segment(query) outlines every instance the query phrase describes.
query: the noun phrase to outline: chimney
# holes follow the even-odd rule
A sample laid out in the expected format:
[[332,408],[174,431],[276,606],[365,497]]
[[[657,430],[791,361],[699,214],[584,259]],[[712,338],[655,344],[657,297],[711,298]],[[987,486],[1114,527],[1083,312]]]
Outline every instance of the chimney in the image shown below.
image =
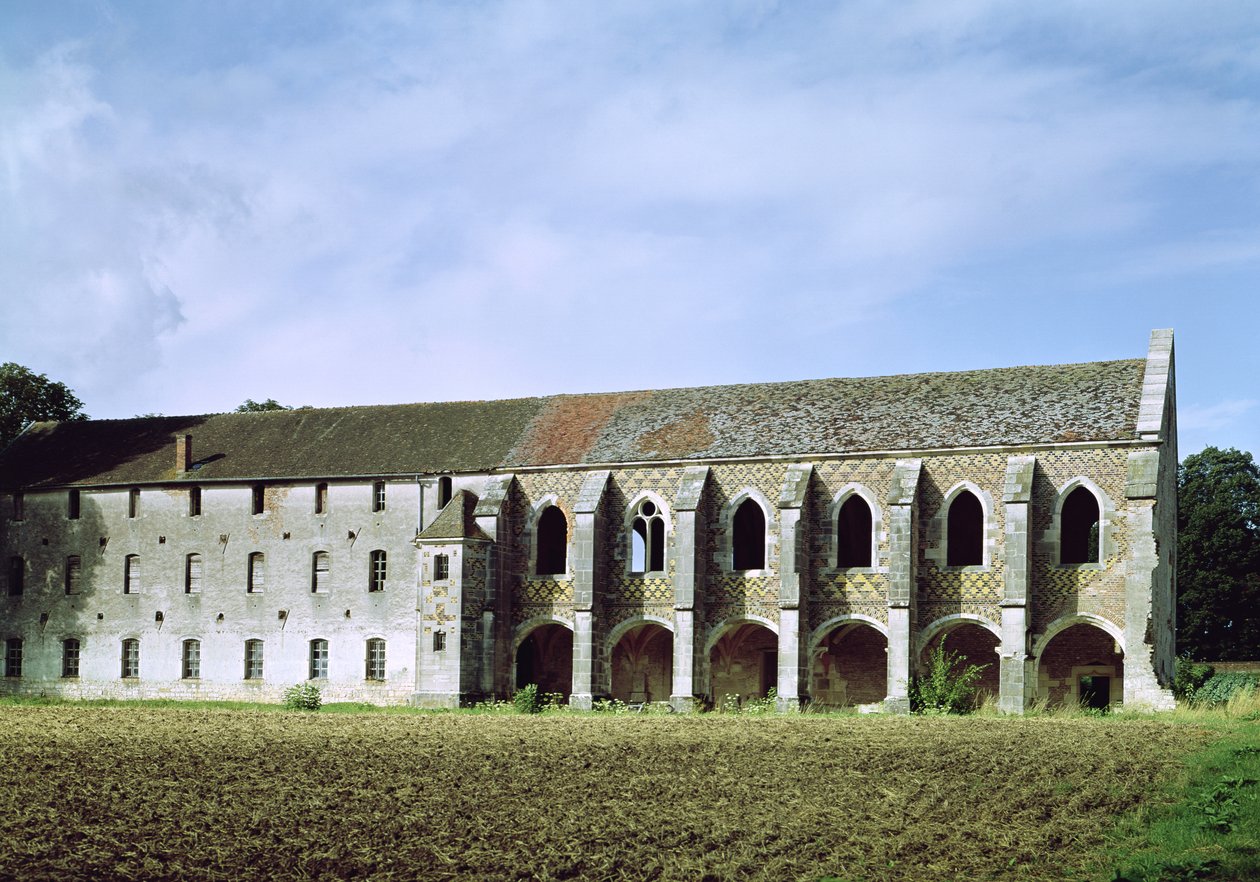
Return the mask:
[[192,436],[188,434],[175,435],[176,455],[176,469],[178,473],[185,473],[190,471],[192,462]]

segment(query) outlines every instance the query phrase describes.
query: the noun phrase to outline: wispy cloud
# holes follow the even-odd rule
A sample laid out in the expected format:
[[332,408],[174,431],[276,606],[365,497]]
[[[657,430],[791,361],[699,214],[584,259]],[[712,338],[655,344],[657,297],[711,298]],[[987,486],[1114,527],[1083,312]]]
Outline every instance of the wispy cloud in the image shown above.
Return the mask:
[[1202,405],[1180,406],[1178,410],[1178,426],[1183,430],[1200,432],[1208,430],[1217,430],[1231,427],[1248,414],[1253,411],[1260,402],[1254,399],[1222,401],[1211,405]]

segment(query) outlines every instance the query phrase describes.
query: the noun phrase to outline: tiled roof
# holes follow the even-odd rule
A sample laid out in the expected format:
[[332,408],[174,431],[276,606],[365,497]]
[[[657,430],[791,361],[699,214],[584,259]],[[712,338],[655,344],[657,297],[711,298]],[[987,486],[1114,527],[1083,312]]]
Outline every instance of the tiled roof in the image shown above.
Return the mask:
[[423,540],[449,540],[478,539],[490,541],[490,537],[476,524],[473,513],[478,501],[477,495],[461,490],[456,493],[433,521],[417,538]]
[[[820,454],[1078,441],[1107,441],[1135,438],[1145,361],[1137,360],[849,379],[833,379],[491,401],[310,409],[259,413],[35,424],[0,455],[0,487],[290,478],[328,478],[466,472],[548,465]],[[197,468],[183,476],[176,472],[174,434],[190,434]]]

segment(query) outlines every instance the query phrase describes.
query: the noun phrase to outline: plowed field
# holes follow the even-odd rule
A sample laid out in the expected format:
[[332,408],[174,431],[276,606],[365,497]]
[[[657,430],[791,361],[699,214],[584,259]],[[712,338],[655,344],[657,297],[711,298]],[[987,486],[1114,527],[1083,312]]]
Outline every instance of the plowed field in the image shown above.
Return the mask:
[[941,718],[536,716],[332,714],[56,706],[0,708],[0,875],[7,878],[646,879],[1048,879],[1081,878],[1113,817],[1137,806],[1209,734],[1187,726],[1138,720]]

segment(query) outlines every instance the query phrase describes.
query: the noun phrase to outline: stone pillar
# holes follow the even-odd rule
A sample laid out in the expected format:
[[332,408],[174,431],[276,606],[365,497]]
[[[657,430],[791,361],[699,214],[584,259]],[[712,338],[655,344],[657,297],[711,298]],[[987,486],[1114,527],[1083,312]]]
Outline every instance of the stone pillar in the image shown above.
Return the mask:
[[602,682],[599,653],[596,645],[595,620],[598,584],[602,575],[600,539],[603,532],[602,504],[605,489],[611,476],[608,469],[589,473],[583,484],[574,508],[575,523],[573,544],[574,564],[574,605],[575,621],[573,641],[572,678],[570,706],[579,709],[590,709],[594,702],[596,685]]
[[897,461],[887,501],[889,506],[888,670],[886,708],[893,713],[909,713],[909,683],[914,672],[912,652],[916,624],[917,564],[916,510],[917,487],[921,470],[921,459]]
[[802,613],[808,611],[808,596],[802,598],[802,581],[808,587],[808,527],[802,519],[813,469],[811,464],[793,464],[788,467],[779,501],[780,539],[779,574],[780,588],[779,595],[780,615],[778,640],[777,707],[779,711],[798,710],[803,703],[808,701],[808,618],[802,623]]
[[709,470],[707,466],[692,466],[685,470],[675,497],[674,552],[674,635],[673,670],[670,702],[676,712],[692,711],[704,697],[706,686],[703,680],[704,663],[703,580],[704,571],[699,539],[703,528],[702,505],[703,493]]
[[[1159,681],[1156,653],[1159,627],[1171,628],[1170,619],[1160,622],[1155,615],[1156,594],[1164,587],[1160,581],[1172,578],[1167,562],[1161,569],[1155,517],[1161,474],[1160,450],[1135,450],[1128,455],[1127,507],[1128,557],[1126,561],[1123,680],[1123,703],[1127,708],[1174,709],[1175,701],[1169,687]],[[1167,537],[1164,542],[1175,542],[1175,537]],[[1175,511],[1175,495],[1171,505]]]
[[488,643],[482,673],[486,694],[508,698],[514,690],[514,659],[512,649],[512,589],[515,561],[510,538],[512,534],[507,521],[511,514],[507,501],[516,476],[509,474],[490,477],[473,511],[474,522],[491,542],[487,552],[486,592],[483,639]]
[[1030,511],[1032,487],[1036,463],[1034,455],[1008,457],[1003,501],[1005,528],[1004,542],[1005,578],[1003,599],[1001,605],[1001,643],[999,649],[999,707],[1007,713],[1022,714],[1026,708],[1035,684],[1030,668],[1031,664],[1028,649],[1028,611],[1031,598],[1030,565],[1031,555]]

